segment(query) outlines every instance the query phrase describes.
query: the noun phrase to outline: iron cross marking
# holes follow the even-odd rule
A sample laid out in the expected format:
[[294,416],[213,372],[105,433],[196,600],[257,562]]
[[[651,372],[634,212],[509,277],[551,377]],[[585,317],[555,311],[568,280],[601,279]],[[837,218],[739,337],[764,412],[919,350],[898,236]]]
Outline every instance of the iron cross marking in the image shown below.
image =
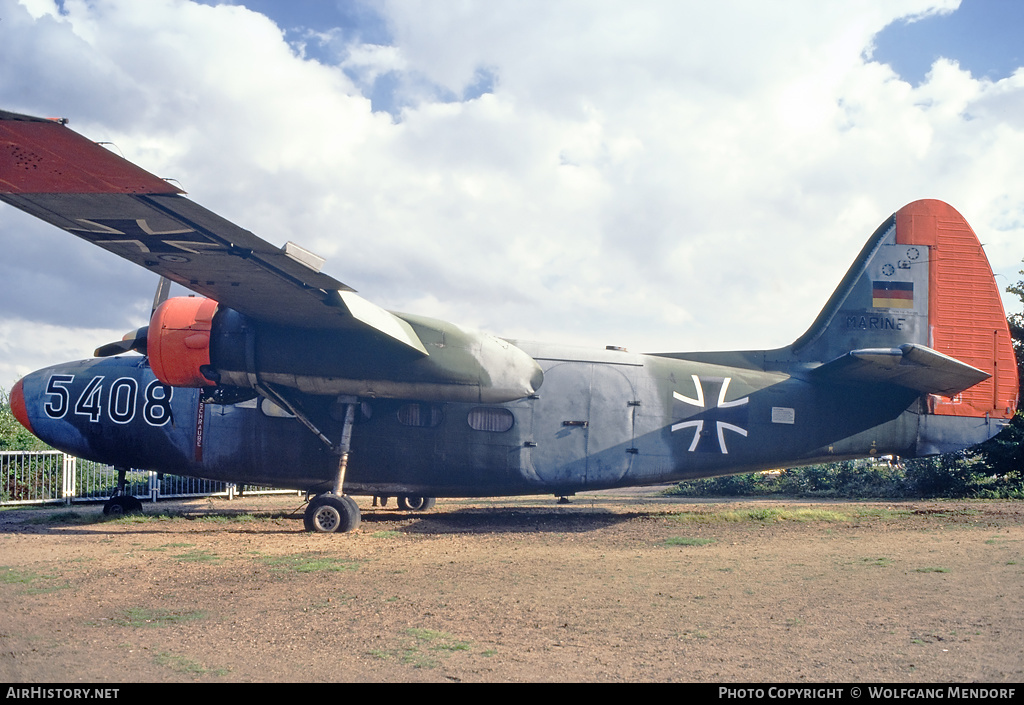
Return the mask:
[[[696,397],[689,397],[677,392],[673,393],[675,404],[674,416],[686,419],[672,425],[671,432],[689,428],[694,428],[693,441],[688,448],[689,452],[699,452],[728,454],[725,432],[729,431],[745,437],[749,434],[744,427],[748,421],[748,397],[730,401],[725,401],[731,378],[709,377],[702,379],[695,375],[691,375],[696,391]],[[696,407],[702,410],[695,413],[686,407]],[[717,444],[714,443],[713,438],[717,439]]]
[[67,228],[72,232],[82,238],[101,246],[124,246],[142,253],[183,253],[202,254],[221,247],[193,229],[184,227],[176,229],[158,231],[151,227],[145,219],[77,219],[85,227]]

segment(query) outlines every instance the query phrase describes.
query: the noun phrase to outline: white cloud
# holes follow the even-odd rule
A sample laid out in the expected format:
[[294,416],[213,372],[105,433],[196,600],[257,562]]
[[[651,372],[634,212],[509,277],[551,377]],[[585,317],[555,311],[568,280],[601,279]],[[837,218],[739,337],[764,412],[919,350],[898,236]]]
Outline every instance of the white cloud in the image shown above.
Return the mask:
[[[950,6],[926,1],[844,3],[502,2],[433,3],[410,0],[378,3],[394,36],[393,46],[350,44],[337,50],[338,66],[305,59],[268,18],[240,7],[199,5],[181,0],[65,2],[63,15],[47,0],[0,2],[0,108],[70,116],[73,128],[95,139],[113,141],[128,158],[162,176],[177,178],[194,199],[273,242],[297,241],[328,257],[326,270],[386,307],[435,315],[504,335],[646,349],[688,349],[781,346],[805,330],[875,225],[904,203],[923,197],[941,197],[960,209],[981,235],[996,269],[1016,282],[1024,215],[1019,159],[1024,139],[1024,71],[996,83],[976,80],[950,62],[940,62],[916,90],[884,66],[862,58],[874,34],[895,18]],[[129,297],[114,280],[90,293],[138,316],[148,293],[143,271]],[[0,214],[6,248],[28,252],[31,237],[66,242],[64,233],[21,235],[26,220],[4,208]],[[399,118],[373,111],[366,92],[376,76],[395,73]],[[492,92],[461,101],[482,70],[495,78]],[[67,317],[47,313],[51,325],[71,325],[76,302],[66,302]],[[34,257],[23,268],[66,268]],[[19,315],[0,303],[0,318]],[[109,339],[105,330],[88,347]]]
[[86,329],[65,325],[58,326],[17,319],[0,319],[0,387],[9,391],[15,381],[37,369],[91,356],[94,349],[105,343],[120,340],[126,331],[110,329]]

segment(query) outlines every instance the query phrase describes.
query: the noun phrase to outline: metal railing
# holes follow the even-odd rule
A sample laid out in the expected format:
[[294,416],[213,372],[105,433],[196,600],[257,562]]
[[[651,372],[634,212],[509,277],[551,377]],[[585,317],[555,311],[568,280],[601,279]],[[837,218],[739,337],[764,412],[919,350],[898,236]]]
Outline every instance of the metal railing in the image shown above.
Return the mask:
[[[0,505],[8,505],[102,501],[112,496],[117,486],[118,472],[111,466],[77,458],[58,451],[0,451]],[[125,492],[138,498],[154,501],[171,498],[222,496],[232,498],[240,492],[236,484],[146,471],[131,470],[127,473]],[[287,493],[295,491],[246,486],[246,494]]]

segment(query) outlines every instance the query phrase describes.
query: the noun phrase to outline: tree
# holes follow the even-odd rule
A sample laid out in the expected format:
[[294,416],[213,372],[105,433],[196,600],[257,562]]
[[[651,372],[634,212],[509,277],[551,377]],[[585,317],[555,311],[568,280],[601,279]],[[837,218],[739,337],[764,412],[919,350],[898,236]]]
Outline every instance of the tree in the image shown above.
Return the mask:
[[[1024,414],[1019,409],[1008,426],[998,435],[973,449],[971,453],[982,458],[990,473],[1003,477],[1019,486],[1024,482]],[[1019,382],[1024,382],[1024,311],[1018,311],[1009,315],[1007,319],[1017,364]],[[1007,287],[1007,291],[1017,295],[1024,308],[1024,279],[1015,284]],[[1022,396],[1019,389],[1018,399]],[[1019,274],[1024,274],[1022,269]]]

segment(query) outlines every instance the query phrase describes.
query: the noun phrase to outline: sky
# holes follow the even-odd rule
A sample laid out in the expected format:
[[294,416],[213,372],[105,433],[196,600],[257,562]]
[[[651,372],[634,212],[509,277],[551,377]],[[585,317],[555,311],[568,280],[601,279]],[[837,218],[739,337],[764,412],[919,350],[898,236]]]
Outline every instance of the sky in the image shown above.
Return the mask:
[[[1018,281],[1024,250],[1024,89],[1024,4],[1013,0],[720,1],[616,0],[336,0],[204,0],[0,0],[0,110],[69,118],[71,127],[160,176],[175,179],[192,199],[275,244],[294,241],[327,258],[324,270],[387,309],[429,315],[512,338],[647,351],[775,348],[790,343],[808,327],[872,231],[895,210],[920,197],[945,199],[968,219],[984,244],[1001,289]],[[156,282],[151,274],[5,205],[0,209],[0,387],[42,366],[90,356],[93,349],[146,322]],[[1020,301],[1006,294],[1007,311],[1020,310]]]

